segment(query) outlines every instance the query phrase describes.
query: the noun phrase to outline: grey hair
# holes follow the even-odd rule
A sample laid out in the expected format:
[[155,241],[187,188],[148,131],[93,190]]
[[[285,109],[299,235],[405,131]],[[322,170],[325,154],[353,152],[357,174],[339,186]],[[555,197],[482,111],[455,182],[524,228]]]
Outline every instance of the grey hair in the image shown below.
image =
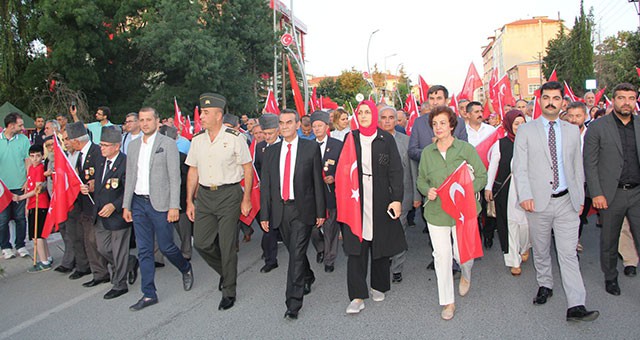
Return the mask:
[[394,116],[397,121],[398,117],[396,109],[390,106],[386,106],[386,105],[379,109],[379,116],[381,116],[382,112],[389,110],[393,111]]
[[125,116],[125,121],[126,119],[126,118],[130,117],[134,117],[137,122],[139,120],[138,113],[134,112],[131,112],[129,113]]
[[77,141],[81,143],[88,142],[90,141],[89,135],[87,134],[80,136],[76,138],[72,139],[73,140]]
[[55,131],[60,131],[60,125],[55,119],[53,120],[49,120],[44,124],[48,123],[52,125]]

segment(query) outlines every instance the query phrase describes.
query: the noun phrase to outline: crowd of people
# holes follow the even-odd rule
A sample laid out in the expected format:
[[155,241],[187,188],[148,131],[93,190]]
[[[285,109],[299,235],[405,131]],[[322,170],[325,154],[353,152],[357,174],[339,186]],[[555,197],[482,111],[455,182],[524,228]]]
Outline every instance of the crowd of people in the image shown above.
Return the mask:
[[[70,274],[72,281],[91,274],[85,288],[109,282],[113,285],[103,298],[114,299],[126,293],[140,273],[142,297],[129,308],[135,312],[159,302],[154,282],[155,268],[164,266],[164,257],[182,273],[183,290],[191,290],[195,274],[191,263],[192,247],[219,276],[220,310],[232,308],[236,302],[239,241],[249,242],[257,228],[262,229],[262,274],[278,268],[278,242],[283,242],[288,252],[285,319],[297,320],[305,295],[310,294],[315,277],[306,254],[310,242],[315,248],[316,262],[324,265],[324,272],[333,273],[340,242],[347,257],[347,314],[358,314],[365,309],[365,300],[382,301],[392,285],[400,283],[407,249],[405,230],[419,218],[424,220],[434,258],[426,266],[436,272],[441,317],[448,321],[456,315],[454,277],[459,277],[458,295],[466,296],[471,288],[473,259],[460,263],[459,248],[467,244],[456,231],[456,219],[444,211],[437,189],[465,161],[472,177],[480,236],[484,247],[491,249],[496,232],[510,275],[520,276],[522,263],[533,257],[538,289],[532,303],[542,306],[553,294],[551,247],[556,247],[567,304],[567,321],[593,321],[600,313],[586,308],[586,294],[577,257],[583,249],[579,239],[590,212],[598,214],[597,226],[601,228],[600,261],[608,294],[621,295],[617,279],[618,253],[622,255],[625,275],[636,276],[640,219],[640,123],[636,118],[638,91],[627,82],[614,87],[611,106],[600,108],[589,91],[582,100],[570,102],[559,82],[546,82],[540,89],[541,116],[534,119],[534,103],[521,100],[504,108],[505,114],[484,115],[481,102],[465,100],[458,102],[458,114],[448,104],[449,91],[442,85],[431,86],[417,116],[411,123],[405,111],[365,99],[357,107],[352,118],[342,107],[328,112],[320,110],[301,117],[295,110],[262,114],[258,119],[226,113],[226,100],[221,94],[205,93],[199,97],[202,131],[189,140],[183,137],[170,119],[160,120],[158,112],[149,106],[128,114],[121,128],[111,123],[109,107],[98,107],[94,123],[82,123],[74,106],[70,107],[71,124],[63,113],[51,121],[36,117],[36,130],[28,139],[23,133],[23,118],[15,112],[6,116],[0,139],[0,178],[13,195],[13,201],[0,214],[0,245],[5,259],[30,256],[25,244],[26,230],[37,243],[37,260],[30,273],[51,270],[53,261],[42,233],[54,186],[56,138],[82,183],[80,193],[66,221],[59,225],[65,253],[54,271]],[[361,208],[361,230],[338,221],[341,209],[353,209],[336,198],[336,182],[350,180],[335,175],[341,156],[354,151],[358,189],[353,194]],[[485,163],[475,147],[501,131]],[[15,244],[10,243],[9,221],[15,221]],[[252,195],[256,182],[260,190],[259,208]],[[176,246],[174,229],[180,237]]]

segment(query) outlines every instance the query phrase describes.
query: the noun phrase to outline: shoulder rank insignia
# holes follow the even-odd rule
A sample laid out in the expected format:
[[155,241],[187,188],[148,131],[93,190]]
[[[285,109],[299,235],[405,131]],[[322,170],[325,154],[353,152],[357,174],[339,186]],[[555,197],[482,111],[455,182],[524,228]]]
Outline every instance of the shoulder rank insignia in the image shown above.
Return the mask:
[[226,132],[232,134],[236,136],[239,136],[240,134],[241,133],[235,130],[230,128],[226,128]]
[[202,130],[197,133],[193,135],[193,139],[194,138],[204,133],[205,133],[206,130],[202,129],[204,130]]

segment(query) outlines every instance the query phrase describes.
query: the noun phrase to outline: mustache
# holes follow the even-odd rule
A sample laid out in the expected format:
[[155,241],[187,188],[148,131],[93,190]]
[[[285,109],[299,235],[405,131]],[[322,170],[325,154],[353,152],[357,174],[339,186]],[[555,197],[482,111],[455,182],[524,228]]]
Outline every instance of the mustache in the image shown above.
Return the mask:
[[554,104],[550,104],[548,105],[544,108],[548,108],[546,109],[551,108],[556,109],[556,106],[552,105]]

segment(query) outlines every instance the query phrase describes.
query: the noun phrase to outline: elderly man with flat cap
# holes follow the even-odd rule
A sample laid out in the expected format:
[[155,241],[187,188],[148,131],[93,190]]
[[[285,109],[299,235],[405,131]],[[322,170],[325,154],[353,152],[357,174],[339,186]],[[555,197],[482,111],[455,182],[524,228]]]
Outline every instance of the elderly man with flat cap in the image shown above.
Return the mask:
[[[252,160],[245,138],[236,130],[223,126],[223,118],[226,100],[222,95],[210,93],[205,93],[200,96],[201,122],[205,130],[193,138],[192,145],[185,163],[190,166],[187,179],[187,215],[194,224],[194,246],[203,258],[220,276],[219,288],[222,292],[222,298],[219,305],[219,310],[225,310],[233,307],[236,299],[237,257],[236,247],[237,237],[237,225],[240,213],[247,216],[251,209],[250,193],[252,188],[253,176]],[[245,181],[244,193],[239,183],[244,177]],[[197,192],[197,202],[193,202]]]
[[329,137],[327,134],[330,119],[328,113],[323,111],[315,111],[310,116],[313,133],[316,137],[315,139],[320,147],[322,160],[322,171],[324,183],[325,199],[328,214],[325,223],[312,230],[311,239],[313,245],[317,252],[316,263],[324,263],[324,268],[325,272],[333,272],[338,249],[338,241],[340,225],[336,220],[335,176],[335,171],[342,148],[342,142],[337,139]]
[[137,270],[137,260],[129,261],[129,246],[131,234],[131,224],[127,223],[122,216],[122,205],[124,193],[126,166],[126,155],[120,151],[122,135],[118,127],[112,126],[104,126],[101,131],[100,146],[101,153],[103,157],[97,166],[94,192],[95,204],[94,212],[96,240],[99,253],[107,259],[112,269],[111,283],[114,287],[104,295],[104,299],[111,299],[116,298],[128,292],[127,275],[130,271]]

